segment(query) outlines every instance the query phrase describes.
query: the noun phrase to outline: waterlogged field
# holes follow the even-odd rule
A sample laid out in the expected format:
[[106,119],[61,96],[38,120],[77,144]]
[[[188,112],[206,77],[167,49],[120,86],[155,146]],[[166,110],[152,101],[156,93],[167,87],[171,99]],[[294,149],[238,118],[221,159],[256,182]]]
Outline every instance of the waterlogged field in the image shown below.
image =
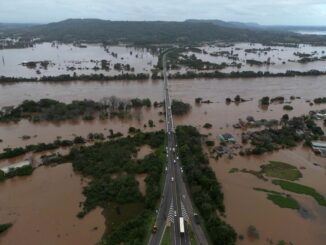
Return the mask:
[[[326,47],[318,47],[307,45],[299,45],[296,47],[272,46],[266,46],[255,43],[237,43],[228,47],[224,47],[219,45],[206,45],[198,47],[201,51],[194,52],[193,50],[185,53],[189,56],[194,55],[199,59],[213,63],[225,63],[229,66],[220,71],[228,73],[234,71],[253,71],[257,72],[260,71],[264,72],[267,71],[273,73],[283,73],[288,70],[303,71],[308,71],[313,69],[323,71],[325,71],[325,67],[326,61],[325,57]],[[311,60],[303,59],[304,58],[311,58]],[[256,61],[261,62],[261,64],[254,62]]]
[[[110,76],[120,74],[124,72],[135,73],[149,73],[153,67],[157,62],[157,56],[147,49],[121,46],[105,46],[98,44],[90,44],[85,47],[75,46],[71,44],[41,43],[31,48],[17,49],[8,49],[0,50],[0,76],[15,77],[26,77],[57,76],[63,74],[68,74],[73,75],[75,72],[77,75],[86,74],[102,74]],[[48,64],[42,65],[39,63],[34,66],[33,64],[23,64],[29,62],[40,62],[42,61],[48,61]],[[108,61],[102,66],[102,60]],[[124,65],[129,65],[129,67],[124,67]]]

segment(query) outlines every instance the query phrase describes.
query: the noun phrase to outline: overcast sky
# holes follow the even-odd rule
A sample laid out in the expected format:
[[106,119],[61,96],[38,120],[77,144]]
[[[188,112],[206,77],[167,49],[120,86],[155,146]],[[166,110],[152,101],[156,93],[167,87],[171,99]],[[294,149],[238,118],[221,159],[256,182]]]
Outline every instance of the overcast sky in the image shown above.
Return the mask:
[[0,0],[0,22],[31,22],[44,23],[58,21],[70,18],[97,18],[113,20],[171,20],[182,21],[189,18],[204,19],[220,19],[228,21],[256,22],[262,24],[316,25],[326,25],[326,0],[222,0]]

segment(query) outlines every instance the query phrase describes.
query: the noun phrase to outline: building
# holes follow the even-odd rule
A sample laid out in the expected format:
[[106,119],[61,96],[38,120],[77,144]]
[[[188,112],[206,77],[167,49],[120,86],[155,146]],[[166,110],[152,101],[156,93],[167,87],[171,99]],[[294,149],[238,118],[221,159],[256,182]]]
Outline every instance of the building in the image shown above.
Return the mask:
[[325,157],[326,155],[326,141],[312,141],[311,143],[312,149],[315,151],[313,152],[319,153],[323,156]]
[[323,120],[321,119],[326,119],[326,113],[318,112],[320,113],[318,113],[314,116],[318,119]]
[[20,168],[26,166],[31,165],[31,161],[27,160],[19,162],[18,163],[12,164],[8,166],[0,168],[0,170],[4,172],[6,174],[11,170],[9,169],[13,169]]
[[224,133],[226,134],[219,135],[219,137],[220,141],[228,143],[235,143],[236,141],[234,137],[230,134],[228,133]]

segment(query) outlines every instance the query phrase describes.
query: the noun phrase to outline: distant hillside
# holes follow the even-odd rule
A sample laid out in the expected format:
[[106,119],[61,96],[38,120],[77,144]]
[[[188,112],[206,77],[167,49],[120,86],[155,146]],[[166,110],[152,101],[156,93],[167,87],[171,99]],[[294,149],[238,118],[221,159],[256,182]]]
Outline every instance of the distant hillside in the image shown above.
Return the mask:
[[[233,22],[226,25],[219,25],[208,22],[202,21],[168,22],[164,21],[114,21],[95,19],[69,19],[64,21],[42,25],[21,28],[8,31],[9,34],[19,34],[28,38],[39,37],[44,41],[52,41],[56,40],[65,42],[82,41],[89,42],[118,41],[131,42],[137,44],[174,43],[192,43],[196,42],[220,40],[225,41],[238,41],[270,43],[275,42],[298,43],[302,42],[318,44],[326,44],[326,37],[303,36],[295,33],[264,30],[239,28],[242,23]],[[253,26],[258,24],[243,24]]]
[[38,24],[30,24],[14,23],[0,23],[0,31],[12,30],[26,28],[37,25]]
[[256,23],[247,23],[231,21],[229,22],[221,20],[215,19],[188,19],[190,20],[186,20],[186,22],[199,23],[209,23],[220,26],[236,28],[247,29],[264,29],[264,26],[262,26]]
[[307,26],[279,25],[261,25],[257,23],[251,23],[230,21],[226,21],[215,19],[188,19],[190,20],[186,20],[186,22],[199,23],[209,23],[220,26],[244,29],[254,30],[285,31],[296,31],[300,30],[311,31],[326,31],[326,26]]

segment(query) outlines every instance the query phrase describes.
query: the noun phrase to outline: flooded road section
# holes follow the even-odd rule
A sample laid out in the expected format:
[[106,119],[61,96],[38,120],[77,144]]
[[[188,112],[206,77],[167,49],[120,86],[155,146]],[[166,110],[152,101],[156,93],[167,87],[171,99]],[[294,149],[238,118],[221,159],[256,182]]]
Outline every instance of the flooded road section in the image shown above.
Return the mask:
[[[303,175],[299,182],[313,187],[319,192],[326,196],[326,177],[325,173],[326,159],[314,155],[311,150],[298,147],[291,150],[285,150],[257,157],[243,157],[237,156],[230,160],[226,158],[210,159],[210,163],[222,185],[225,196],[226,216],[226,221],[232,225],[238,233],[244,235],[245,239],[238,244],[269,244],[271,238],[275,245],[278,240],[290,241],[297,245],[305,244],[324,245],[326,240],[326,209],[317,205],[311,198],[300,195],[293,195],[308,212],[308,217],[304,217],[297,211],[289,209],[282,209],[266,199],[266,193],[256,191],[252,188],[257,187],[280,191],[279,187],[259,179],[252,175],[241,173],[230,174],[229,170],[234,167],[258,170],[260,165],[271,160],[280,160],[305,169],[300,169]],[[175,125],[188,124],[198,127],[201,133],[208,135],[208,139],[213,140],[218,144],[217,136],[222,133],[228,132],[234,135],[236,139],[240,140],[241,130],[232,128],[232,124],[237,123],[239,118],[245,119],[249,115],[257,119],[279,119],[285,112],[291,116],[305,114],[312,110],[326,109],[326,105],[311,106],[305,101],[311,99],[325,95],[326,88],[325,77],[297,77],[291,78],[228,79],[208,80],[203,79],[189,80],[176,80],[170,81],[171,99],[180,99],[191,104],[192,108],[188,115],[180,117],[175,117]],[[97,82],[49,83],[21,83],[0,86],[0,106],[17,105],[25,99],[38,99],[47,97],[67,102],[77,99],[91,98],[99,101],[102,97],[113,95],[123,98],[144,98],[148,97],[153,101],[162,101],[162,82],[115,82],[101,83]],[[0,145],[2,149],[8,145],[13,146],[22,146],[28,144],[42,142],[52,142],[58,136],[69,139],[76,135],[86,136],[90,132],[102,132],[108,136],[108,128],[127,134],[128,128],[132,126],[146,130],[156,130],[164,128],[164,124],[157,122],[163,117],[158,115],[162,108],[141,109],[141,114],[135,113],[132,119],[112,119],[105,121],[95,120],[91,122],[62,122],[61,124],[45,123],[34,124],[24,120],[16,124],[0,125],[0,136],[4,141]],[[290,96],[297,96],[302,98],[291,101],[293,111],[283,111],[283,104],[272,104],[267,109],[259,107],[259,99],[264,96],[285,96],[287,102]],[[38,168],[30,178],[16,180],[31,191],[36,187],[28,182],[48,175],[57,168],[68,168],[64,165],[53,168]],[[248,225],[254,225],[260,233],[260,240],[251,241],[247,238],[246,233]],[[5,221],[20,222],[21,217],[11,220],[8,211],[10,206],[20,205],[20,201],[16,199],[4,207],[1,212],[7,214]],[[228,97],[233,98],[239,94],[242,98],[253,100],[243,103],[226,105],[224,100]],[[73,206],[77,211],[71,212],[74,219],[78,209],[78,203],[82,200],[81,189],[76,188],[70,192],[78,196]],[[9,234],[14,234],[18,240],[21,230],[15,230],[15,224],[2,239],[15,239]],[[11,192],[13,180],[0,185],[0,189],[9,196]],[[197,105],[193,102],[199,96],[214,103]],[[67,184],[63,185],[59,181],[54,192],[65,193]],[[56,238],[60,233],[60,239],[64,239],[64,231],[58,230],[48,235]],[[136,176],[143,194],[145,176]],[[156,128],[143,127],[149,119],[155,120]],[[139,150],[138,159],[149,153],[149,149],[144,148]],[[56,207],[58,202],[52,202],[52,206],[43,200],[49,208],[49,216],[53,215],[51,209]],[[87,222],[85,234],[89,234],[94,226],[92,222]],[[77,178],[74,174],[70,176],[71,169],[62,170],[72,179]],[[20,138],[23,135],[38,136],[25,141]],[[202,128],[205,123],[210,123],[214,126],[210,129]],[[99,240],[100,235],[90,235],[88,239]],[[53,179],[62,178],[62,173],[55,173]],[[69,239],[78,239],[81,235],[76,233],[76,237],[69,236]],[[34,223],[42,227],[42,219]],[[68,234],[72,234],[73,230],[68,228]],[[58,195],[56,200],[62,200]],[[43,215],[46,221],[47,213]],[[36,191],[30,195],[37,195]],[[66,225],[73,224],[68,221]],[[46,195],[51,195],[50,190]]]
[[99,208],[86,215],[84,219],[79,219],[75,216],[80,210],[79,203],[83,201],[82,188],[84,184],[79,176],[73,172],[71,164],[65,164],[54,167],[41,167],[35,170],[32,176],[21,178],[14,178],[6,181],[0,184],[0,219],[2,223],[9,222],[14,224],[5,234],[0,237],[0,243],[9,245],[24,244],[60,244],[65,245],[78,244],[85,245],[94,244],[100,240],[105,230],[105,220]]

